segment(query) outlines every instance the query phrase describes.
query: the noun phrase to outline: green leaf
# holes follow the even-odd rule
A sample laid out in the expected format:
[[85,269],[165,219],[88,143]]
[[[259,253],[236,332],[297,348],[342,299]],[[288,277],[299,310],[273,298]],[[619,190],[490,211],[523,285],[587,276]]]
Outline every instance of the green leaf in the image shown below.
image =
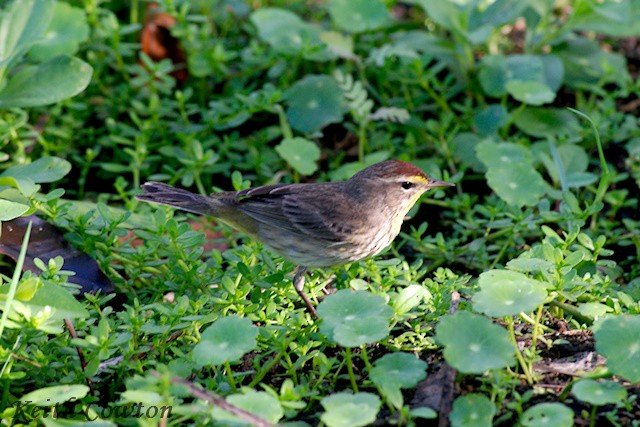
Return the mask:
[[[558,158],[564,171],[564,175],[565,182],[568,188],[576,188],[588,185],[595,182],[598,178],[595,174],[585,172],[588,166],[589,158],[584,148],[573,144],[564,144],[556,148]],[[561,182],[560,177],[560,172],[556,163],[548,153],[548,145],[544,144],[545,148],[545,152],[539,154],[554,182]]]
[[404,405],[404,400],[402,396],[401,388],[409,388],[414,387],[427,376],[426,370],[427,368],[427,363],[417,358],[411,354],[398,352],[386,354],[375,362],[373,367],[369,373],[369,376],[375,385],[379,387],[386,399],[395,407],[399,409]]
[[486,106],[481,110],[477,110],[473,116],[473,123],[474,127],[480,135],[487,136],[495,135],[507,122],[509,117],[509,114],[505,107],[499,104],[491,104]]
[[429,0],[410,0],[406,3],[420,5],[425,11],[431,20],[432,20],[446,29],[455,33],[460,34],[464,32],[463,26],[461,22],[463,18],[462,8],[450,0],[435,1]]
[[411,410],[410,414],[412,417],[428,419],[433,419],[437,418],[438,415],[436,411],[435,412],[432,408],[426,407],[418,407]]
[[31,206],[7,200],[0,199],[0,221],[8,221],[16,218],[21,216],[29,210]]
[[544,138],[562,135],[572,135],[577,134],[580,130],[580,126],[576,117],[572,113],[567,110],[554,108],[536,107],[531,107],[514,115],[514,123],[521,131],[532,136]]
[[541,105],[552,102],[555,98],[556,94],[544,83],[533,81],[529,81],[511,80],[506,83],[505,87],[509,94],[517,100],[530,105]]
[[515,162],[521,162],[532,163],[533,157],[529,149],[521,145],[510,143],[497,143],[487,140],[480,143],[476,146],[476,151],[479,159],[484,163],[486,167],[490,168],[506,166],[510,166]]
[[554,267],[554,264],[546,260],[539,258],[530,258],[521,257],[510,260],[506,265],[509,269],[518,271],[523,272],[537,272],[546,271]]
[[8,79],[6,86],[0,90],[0,108],[28,107],[41,106],[55,103],[74,96],[83,91],[91,81],[92,69],[90,65],[79,59],[69,56],[61,55],[39,65],[24,66],[15,74]]
[[331,17],[336,26],[342,30],[351,33],[360,33],[381,28],[391,23],[391,20],[385,4],[380,0],[330,0],[328,6]]
[[378,341],[386,337],[390,329],[389,320],[393,314],[393,310],[382,297],[363,291],[354,291],[343,289],[329,296],[318,306],[317,313],[322,322],[319,329],[330,340],[335,342],[344,347],[354,347]]
[[31,308],[32,312],[41,311],[47,306],[54,307],[55,311],[52,317],[54,319],[59,319],[88,318],[89,314],[82,304],[76,300],[69,290],[59,285],[48,282],[44,282],[44,284],[39,288],[34,297],[27,302],[24,302],[24,305]]
[[573,384],[571,391],[579,400],[598,406],[617,403],[623,401],[627,396],[627,392],[624,386],[611,380],[604,380],[600,382],[590,379],[582,379]]
[[42,388],[23,395],[20,399],[23,402],[31,402],[31,404],[39,406],[46,406],[50,407],[54,405],[84,398],[90,390],[86,385],[73,384],[71,385],[61,385]]
[[355,59],[358,57],[354,54],[354,42],[352,37],[339,32],[331,31],[326,31],[321,33],[320,38],[326,44],[328,49],[340,58]]
[[35,295],[38,290],[42,287],[42,283],[38,277],[31,277],[21,281],[18,286],[16,290],[15,299],[22,301],[30,301]]
[[288,89],[284,95],[289,104],[286,113],[291,126],[298,131],[307,133],[314,132],[331,123],[341,122],[345,109],[342,91],[334,79],[325,75],[308,75]]
[[317,161],[319,160],[321,152],[315,143],[304,138],[300,137],[284,138],[279,145],[275,147],[276,152],[294,169],[302,175],[311,175],[316,172],[318,168]]
[[620,315],[613,317],[609,317],[599,321],[594,326],[594,331],[596,346],[596,350],[607,358],[607,365],[614,375],[618,375],[634,383],[640,382],[640,315]]
[[398,315],[403,315],[407,313],[422,302],[431,300],[432,296],[428,289],[422,286],[414,284],[403,288],[400,292],[392,301],[392,305],[397,316]]
[[195,346],[191,354],[193,360],[200,366],[217,365],[227,362],[232,362],[237,360],[256,347],[256,338],[259,331],[248,318],[243,318],[236,316],[228,316],[217,320],[202,333],[201,341]]
[[570,19],[567,23],[569,28],[574,28],[583,31],[609,35],[615,37],[630,37],[637,36],[640,32],[638,25],[640,21],[640,6],[637,2],[628,0],[620,0],[616,1],[596,2],[579,2],[574,5],[574,10]]
[[542,177],[533,167],[533,157],[529,149],[520,145],[509,143],[496,143],[489,141],[485,141],[475,146],[478,157],[488,168],[486,175],[489,186],[495,191],[498,196],[513,206],[535,205],[546,192],[546,185]]
[[36,183],[49,183],[59,180],[69,173],[71,169],[71,164],[66,160],[56,157],[45,156],[30,163],[25,165],[17,165],[8,169],[0,175],[0,177],[7,176],[11,177],[17,180],[21,179],[30,180]]
[[481,61],[478,78],[485,93],[493,97],[501,97],[509,93],[515,98],[523,102],[536,105],[552,101],[562,81],[563,69],[562,63],[557,57],[550,55],[516,55],[507,56],[501,55],[487,55]]
[[503,327],[493,324],[490,320],[483,316],[464,311],[460,311],[452,315],[443,316],[436,329],[436,340],[445,346],[444,357],[449,364],[463,373],[472,373],[481,374],[490,369],[497,369],[514,365],[514,349],[509,339],[508,333]]
[[[277,397],[275,397],[268,393],[261,391],[251,390],[244,394],[235,394],[231,395],[226,398],[227,402],[234,406],[254,414],[271,424],[277,424],[284,415],[284,410]],[[224,425],[247,425],[246,421],[228,412],[215,405],[211,412],[212,417]]]
[[598,41],[584,38],[574,37],[568,39],[564,42],[554,46],[553,51],[563,62],[565,70],[564,83],[571,88],[579,90],[590,85],[602,85],[606,83],[622,84],[631,81],[627,68],[626,59],[621,55],[616,53],[603,51]]
[[373,394],[364,392],[353,394],[345,392],[340,392],[323,398],[320,403],[326,411],[321,416],[321,420],[329,427],[356,427],[368,425],[374,422],[381,405],[379,397]]
[[489,168],[486,175],[489,187],[493,189],[499,197],[505,201],[510,205],[518,207],[536,205],[542,196],[546,195],[546,188],[544,180],[540,174],[534,169],[532,165],[524,162],[515,162],[508,166]]
[[327,60],[335,56],[328,51],[325,44],[321,41],[321,29],[303,21],[295,14],[287,10],[269,7],[260,8],[252,13],[250,19],[257,28],[259,37],[273,47],[275,51],[286,54],[294,55],[303,55],[306,59],[317,60]]
[[377,385],[381,387],[385,385],[400,388],[411,388],[415,386],[426,377],[427,363],[411,354],[400,352],[396,352],[387,354],[376,361],[373,367],[369,373],[371,380]]
[[493,317],[510,316],[516,315],[522,312],[530,312],[543,303],[547,296],[547,292],[544,283],[531,279],[519,272],[504,270],[491,270],[480,274],[478,282],[480,289],[473,297],[475,310]]
[[566,406],[560,403],[541,403],[529,408],[522,414],[521,421],[522,425],[526,427],[573,427],[574,412]]
[[54,5],[52,18],[44,34],[44,38],[33,45],[29,52],[29,56],[36,61],[46,61],[58,55],[66,54],[71,55],[77,52],[80,43],[85,42],[89,36],[89,28],[87,21],[86,14],[83,9],[77,8],[63,2],[56,1]]
[[36,42],[42,39],[44,33],[51,19],[53,11],[54,3],[52,0],[15,0],[8,3],[0,13],[0,47],[0,67],[8,66],[22,55]]
[[457,398],[454,402],[449,418],[452,427],[491,427],[493,417],[496,412],[496,408],[489,398],[484,395],[476,393],[471,393]]

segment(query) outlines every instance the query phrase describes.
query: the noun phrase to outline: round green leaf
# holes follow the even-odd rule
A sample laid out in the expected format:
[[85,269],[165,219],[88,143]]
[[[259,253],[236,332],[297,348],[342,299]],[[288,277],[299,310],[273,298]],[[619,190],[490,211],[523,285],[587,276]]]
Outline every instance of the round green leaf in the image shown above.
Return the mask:
[[540,199],[546,192],[545,182],[540,173],[535,170],[531,164],[522,161],[513,163],[509,166],[493,167],[489,168],[486,174],[488,186],[502,199],[510,205],[518,207],[536,205]]
[[575,115],[569,111],[555,108],[535,107],[531,107],[514,115],[514,123],[521,131],[532,136],[544,138],[549,136],[568,135],[572,135],[580,132],[580,126]]
[[620,315],[613,317],[606,318],[594,325],[594,331],[596,346],[596,350],[607,358],[607,365],[613,374],[623,377],[631,382],[636,383],[640,382],[640,315]]
[[501,368],[514,365],[514,349],[509,340],[508,332],[503,328],[494,324],[488,319],[483,316],[464,311],[460,311],[452,315],[443,316],[436,329],[436,340],[444,345],[444,357],[449,364],[463,373],[483,373],[490,369]]
[[411,354],[399,352],[387,354],[376,361],[369,374],[372,381],[378,386],[389,385],[393,387],[406,388],[411,388],[415,386],[426,377],[427,363]]
[[43,406],[51,406],[69,401],[73,399],[76,400],[84,398],[90,389],[85,385],[74,384],[72,385],[61,385],[42,388],[23,395],[20,400],[23,402],[29,402],[34,405]]
[[79,44],[87,40],[89,35],[89,28],[87,21],[86,14],[83,9],[77,8],[63,2],[54,2],[53,15],[48,27],[44,34],[44,38],[36,43],[29,52],[29,56],[33,59],[42,62],[50,59],[58,55],[65,54],[71,55],[78,51]]
[[517,315],[521,312],[530,312],[542,304],[547,296],[545,285],[541,282],[529,278],[522,273],[506,270],[491,270],[480,274],[478,282],[480,289],[473,297],[475,310],[494,317]]
[[0,108],[27,107],[41,106],[55,103],[74,96],[83,91],[90,82],[93,70],[89,64],[77,58],[64,55],[61,55],[39,65],[24,66],[15,74],[9,78],[6,85],[0,91]]
[[457,398],[454,402],[449,418],[452,427],[488,427],[492,426],[492,419],[496,412],[495,406],[487,396],[475,393],[471,393]]
[[192,359],[201,366],[210,365],[215,365],[238,360],[245,354],[256,347],[256,337],[258,334],[258,328],[254,326],[249,319],[236,316],[229,316],[217,320],[202,333],[202,339],[194,348],[192,352]]
[[341,392],[326,397],[321,400],[321,404],[325,410],[320,419],[329,427],[356,427],[368,425],[374,422],[381,405],[379,397],[373,394],[364,392],[353,394],[345,392]]
[[493,97],[501,97],[509,93],[515,98],[523,102],[534,105],[539,105],[553,100],[562,80],[564,71],[561,60],[552,55],[530,55],[526,54],[520,55],[516,54],[507,56],[501,55],[486,55],[481,62],[479,72],[479,80],[485,93]]
[[302,20],[294,13],[280,8],[264,7],[253,12],[250,18],[253,23],[257,28],[259,37],[270,45],[278,52],[289,54],[302,54],[308,59],[326,60],[332,57],[321,40],[321,29]]
[[320,325],[320,330],[329,339],[345,347],[354,347],[378,341],[386,337],[389,331],[389,320],[393,314],[393,310],[382,297],[365,291],[353,291],[345,289],[327,297],[318,307],[317,311],[319,318],[323,321]]
[[295,83],[284,95],[288,102],[287,117],[292,127],[298,131],[307,133],[317,131],[328,124],[342,121],[344,109],[342,92],[335,80],[327,75],[310,75]]
[[510,166],[515,162],[533,163],[533,156],[530,150],[521,145],[512,143],[496,143],[489,140],[485,140],[477,144],[476,149],[477,156],[487,168]]
[[0,199],[0,221],[8,221],[16,218],[27,212],[30,208],[30,206],[24,204],[11,201],[7,200]]
[[590,379],[582,379],[572,385],[572,392],[579,400],[598,406],[609,404],[617,403],[623,400],[627,397],[627,392],[624,386],[613,381],[607,380],[600,382]]
[[300,137],[284,138],[279,145],[275,147],[276,152],[293,168],[302,175],[310,175],[316,172],[318,168],[317,163],[320,157],[321,152],[315,143],[304,138]]
[[555,94],[544,82],[513,80],[506,83],[505,87],[509,94],[517,100],[530,105],[541,105],[552,102],[555,98]]
[[380,28],[388,25],[391,21],[389,14],[385,5],[381,0],[330,0],[328,6],[331,17],[336,26],[342,30],[351,33],[359,33]]
[[[227,402],[239,408],[252,413],[266,421],[273,424],[277,424],[284,415],[284,411],[277,397],[275,397],[268,393],[261,391],[251,390],[244,394],[235,394],[231,395],[226,398]],[[212,417],[216,420],[221,422],[225,425],[247,425],[247,422],[215,405],[211,412]]]
[[560,403],[541,403],[527,409],[523,414],[521,420],[522,425],[526,427],[573,427],[574,412],[566,406]]

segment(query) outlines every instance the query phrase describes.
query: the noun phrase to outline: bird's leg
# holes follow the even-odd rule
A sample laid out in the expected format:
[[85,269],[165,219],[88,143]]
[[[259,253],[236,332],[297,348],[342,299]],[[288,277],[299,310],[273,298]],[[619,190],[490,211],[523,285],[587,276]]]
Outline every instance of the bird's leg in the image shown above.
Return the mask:
[[307,269],[303,266],[299,266],[296,271],[295,275],[293,279],[293,284],[295,289],[304,302],[307,308],[313,319],[317,319],[317,316],[315,308],[309,299],[304,291],[305,275]]

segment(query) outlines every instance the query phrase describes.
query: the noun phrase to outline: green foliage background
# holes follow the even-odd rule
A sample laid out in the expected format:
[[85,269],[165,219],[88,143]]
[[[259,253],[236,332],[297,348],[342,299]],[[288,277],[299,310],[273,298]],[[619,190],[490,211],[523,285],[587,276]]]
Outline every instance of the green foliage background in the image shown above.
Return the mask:
[[[117,295],[81,296],[74,302],[62,258],[37,262],[41,273],[22,273],[8,257],[0,258],[2,419],[11,425],[77,423],[100,417],[106,425],[156,424],[230,425],[234,422],[222,408],[212,409],[175,378],[182,378],[270,421],[353,426],[375,422],[413,425],[438,414],[413,398],[419,381],[436,373],[443,359],[458,370],[462,392],[448,418],[455,425],[534,423],[551,413],[560,426],[575,420],[624,423],[637,413],[640,288],[640,126],[637,115],[639,7],[637,1],[537,0],[454,1],[332,0],[317,2],[274,0],[161,1],[156,8],[145,2],[30,0],[3,3],[0,27],[0,222],[36,212],[63,230],[69,243],[92,256],[117,287]],[[314,323],[302,308],[290,283],[294,266],[225,227],[209,223],[195,231],[185,215],[135,202],[142,182],[155,179],[203,193],[280,182],[344,180],[363,167],[390,158],[412,161],[434,178],[455,182],[456,190],[432,192],[422,199],[393,246],[380,257],[330,271],[315,271],[306,282],[323,320]],[[609,362],[588,376],[614,380],[572,383],[579,375],[558,376],[559,394],[537,387],[548,379],[534,367],[562,344],[565,329],[581,331]],[[174,25],[158,30],[181,47],[186,61],[156,60],[141,52],[140,33],[151,30],[158,15],[173,17]],[[172,408],[171,417],[142,418],[113,410],[137,404]],[[464,296],[457,314],[448,314],[454,290]],[[338,292],[325,298],[321,289],[330,276]],[[71,318],[75,332],[62,328],[62,318]],[[45,418],[58,401],[58,418]],[[19,411],[21,399],[30,401],[29,411]],[[205,242],[223,243],[223,251]]]

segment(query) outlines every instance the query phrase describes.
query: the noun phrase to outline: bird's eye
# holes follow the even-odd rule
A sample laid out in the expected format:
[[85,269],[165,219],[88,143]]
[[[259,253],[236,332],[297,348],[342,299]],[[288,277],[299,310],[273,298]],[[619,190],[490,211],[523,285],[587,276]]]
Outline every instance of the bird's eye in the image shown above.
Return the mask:
[[407,190],[411,189],[414,185],[414,183],[413,182],[405,181],[401,183],[401,187],[405,190]]

